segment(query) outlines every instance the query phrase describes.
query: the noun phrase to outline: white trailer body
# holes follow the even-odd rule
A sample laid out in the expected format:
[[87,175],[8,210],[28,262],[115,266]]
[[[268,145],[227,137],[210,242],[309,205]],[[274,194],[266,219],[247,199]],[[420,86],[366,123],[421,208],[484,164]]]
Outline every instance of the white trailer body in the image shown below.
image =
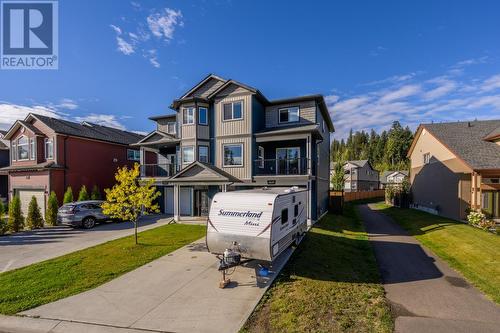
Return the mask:
[[226,249],[232,249],[236,248],[243,258],[272,261],[294,242],[298,243],[307,231],[307,199],[308,193],[307,189],[289,188],[264,188],[258,189],[224,192],[217,193],[213,198],[208,219],[206,240],[209,251],[215,254],[223,254]]

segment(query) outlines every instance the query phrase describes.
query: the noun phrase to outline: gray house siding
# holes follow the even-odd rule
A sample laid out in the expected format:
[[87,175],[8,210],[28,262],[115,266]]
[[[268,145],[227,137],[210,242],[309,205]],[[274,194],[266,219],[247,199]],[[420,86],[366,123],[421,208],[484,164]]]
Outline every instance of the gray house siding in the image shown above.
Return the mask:
[[[272,128],[295,125],[303,125],[312,124],[316,122],[316,102],[313,100],[311,101],[283,104],[268,106],[265,108],[266,118],[265,116],[266,124],[266,128]],[[299,122],[283,123],[279,123],[279,109],[290,107],[299,106]]]

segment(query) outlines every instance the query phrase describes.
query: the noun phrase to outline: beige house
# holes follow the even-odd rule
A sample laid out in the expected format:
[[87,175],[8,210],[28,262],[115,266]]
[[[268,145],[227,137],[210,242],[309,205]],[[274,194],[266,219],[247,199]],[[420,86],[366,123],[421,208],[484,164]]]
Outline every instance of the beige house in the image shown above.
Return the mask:
[[413,142],[408,153],[411,163],[410,178],[413,204],[416,208],[439,214],[450,218],[462,220],[466,218],[466,212],[468,208],[481,209],[495,219],[500,219],[500,120],[481,121],[429,124],[421,124],[418,128]]

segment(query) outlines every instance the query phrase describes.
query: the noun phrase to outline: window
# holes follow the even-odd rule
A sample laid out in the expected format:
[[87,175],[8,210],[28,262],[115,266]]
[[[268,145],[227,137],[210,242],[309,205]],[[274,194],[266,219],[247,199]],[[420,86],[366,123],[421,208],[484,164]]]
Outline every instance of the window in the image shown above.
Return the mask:
[[284,224],[288,222],[288,208],[286,208],[281,211],[281,220],[282,224]]
[[425,164],[429,164],[430,162],[430,153],[426,153],[424,154],[423,155],[423,163]]
[[29,141],[30,149],[29,147],[30,153],[30,160],[35,160],[36,152],[36,148],[35,142],[36,144],[36,139],[34,139],[30,138]]
[[28,138],[24,137],[22,137],[18,139],[17,146],[17,159],[20,160],[28,160],[29,158],[29,145]]
[[189,108],[184,108],[183,111],[183,124],[194,124],[194,113],[195,109],[191,107]]
[[264,168],[265,166],[265,152],[264,147],[260,146],[258,148],[258,167],[260,168]]
[[16,144],[13,141],[11,144],[11,155],[12,161],[15,161],[16,160],[17,148]]
[[182,158],[183,164],[191,163],[194,162],[195,158],[194,157],[194,147],[192,146],[185,146],[187,147],[182,147]]
[[201,162],[205,163],[209,163],[209,148],[206,146],[199,146],[198,148],[199,152],[199,156],[198,160]]
[[224,103],[223,106],[223,120],[236,120],[243,119],[243,103],[242,101],[238,101],[236,102],[228,103]]
[[298,215],[298,210],[299,206],[297,203],[294,207],[294,217],[297,217]]
[[208,125],[208,112],[207,108],[203,107],[199,107],[198,110],[198,123],[201,125]]
[[51,139],[45,139],[45,158],[48,159],[53,159],[53,140]]
[[175,134],[176,132],[176,123],[174,122],[171,122],[167,123],[167,132],[170,134]]
[[224,161],[223,166],[243,166],[243,145],[241,144],[232,144],[230,145],[224,145],[223,147],[224,157]]
[[299,107],[290,107],[288,108],[279,109],[279,123],[299,122]]
[[141,151],[137,150],[128,149],[127,152],[127,159],[131,161],[140,161],[140,152]]

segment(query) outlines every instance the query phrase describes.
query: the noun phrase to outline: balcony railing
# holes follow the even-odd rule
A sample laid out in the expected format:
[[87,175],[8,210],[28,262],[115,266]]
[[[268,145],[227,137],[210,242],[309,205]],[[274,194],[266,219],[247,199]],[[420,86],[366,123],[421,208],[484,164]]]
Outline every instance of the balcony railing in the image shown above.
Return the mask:
[[292,159],[260,159],[254,161],[254,172],[256,176],[283,175],[308,175],[308,158],[294,158]]
[[146,178],[156,178],[169,177],[173,176],[176,172],[176,165],[171,163],[166,163],[168,164],[144,164],[140,166],[141,176],[141,177]]

